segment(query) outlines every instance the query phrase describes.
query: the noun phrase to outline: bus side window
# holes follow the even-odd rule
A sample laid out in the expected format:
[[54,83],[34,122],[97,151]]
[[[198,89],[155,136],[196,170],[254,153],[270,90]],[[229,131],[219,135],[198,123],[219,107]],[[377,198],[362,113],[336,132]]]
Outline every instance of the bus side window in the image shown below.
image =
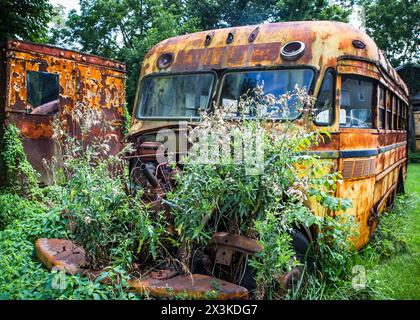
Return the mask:
[[398,129],[401,130],[402,128],[402,102],[399,98],[398,101],[398,105],[397,103],[398,109]]
[[334,73],[330,70],[325,73],[315,106],[315,124],[320,125],[329,125],[333,122],[334,102],[335,93],[334,90],[334,79],[335,81]]
[[[350,128],[372,128],[373,82],[369,80],[363,80],[358,77],[356,78],[348,76],[342,76],[342,84],[340,112],[340,126]],[[376,103],[374,103],[375,107]]]
[[398,129],[397,126],[397,96],[395,95],[393,95],[393,103],[392,107],[393,113],[393,130],[397,130]]
[[28,71],[27,74],[27,93],[28,113],[38,115],[52,115],[59,111],[59,78],[58,74],[44,72]]
[[392,105],[392,98],[391,94],[389,90],[386,90],[386,107],[387,115],[386,116],[387,120],[387,125],[386,129],[391,130],[392,128],[392,109],[391,111]]
[[385,90],[383,86],[381,85],[379,85],[378,95],[379,97],[379,117],[378,128],[380,129],[384,129],[385,127],[386,120],[385,115]]

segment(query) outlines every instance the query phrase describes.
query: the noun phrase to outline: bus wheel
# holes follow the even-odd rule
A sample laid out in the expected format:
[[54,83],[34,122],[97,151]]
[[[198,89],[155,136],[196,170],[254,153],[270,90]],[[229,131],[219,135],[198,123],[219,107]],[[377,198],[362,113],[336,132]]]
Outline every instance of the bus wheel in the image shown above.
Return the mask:
[[[302,232],[297,230],[293,230],[291,234],[292,240],[291,244],[295,252],[295,255],[298,261],[305,265],[307,271],[312,272],[315,267],[315,261],[314,256],[313,247],[311,243],[308,239]],[[303,268],[299,267],[294,267],[291,271],[283,273],[278,279],[280,286],[284,289],[289,289],[295,287],[301,278]],[[256,274],[255,269],[248,264],[245,271],[243,276],[239,284],[247,289],[252,294],[257,289],[257,285],[255,279]]]
[[314,271],[315,266],[315,262],[313,248],[312,244],[306,236],[302,232],[294,229],[291,235],[292,239],[292,245],[296,255],[296,259],[304,265],[304,267],[295,267],[290,271],[280,276],[279,279],[280,286],[284,289],[290,289],[296,287],[301,280],[302,275],[302,271],[305,269],[310,272]]
[[404,182],[402,174],[402,170],[401,169],[398,176],[397,189],[397,194],[399,195],[403,195],[405,192],[404,186]]

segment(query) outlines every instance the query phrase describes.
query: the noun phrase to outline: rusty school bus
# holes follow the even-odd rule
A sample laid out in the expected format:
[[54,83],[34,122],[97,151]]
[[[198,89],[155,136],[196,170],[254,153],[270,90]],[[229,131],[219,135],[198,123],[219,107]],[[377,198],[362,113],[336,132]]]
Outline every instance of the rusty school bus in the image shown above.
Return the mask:
[[[121,148],[121,141],[123,134],[122,125],[123,121],[125,97],[125,65],[120,62],[47,45],[42,45],[14,40],[9,40],[1,49],[0,80],[0,126],[2,131],[5,125],[12,124],[17,126],[23,137],[23,145],[29,161],[41,175],[40,179],[43,184],[49,183],[42,159],[48,160],[59,151],[52,138],[52,129],[51,124],[55,117],[59,117],[64,121],[74,107],[80,103],[102,111],[103,118],[114,121],[116,138],[110,142],[110,153],[115,155]],[[66,127],[69,134],[73,134],[76,129],[70,120]]]
[[[342,174],[344,182],[337,185],[336,196],[351,199],[354,205],[345,213],[354,215],[359,227],[360,235],[355,241],[358,249],[368,242],[375,229],[379,216],[393,201],[397,191],[402,191],[406,174],[408,89],[371,38],[361,31],[345,23],[322,21],[306,22],[290,22],[239,27],[200,32],[168,39],[154,46],[146,55],[143,63],[130,132],[130,138],[138,152],[130,161],[130,173],[133,180],[141,185],[152,201],[164,197],[164,186],[170,183],[171,169],[165,170],[164,165],[157,163],[155,155],[159,147],[156,136],[159,129],[177,126],[179,120],[189,121],[198,119],[198,108],[211,110],[213,102],[220,106],[228,105],[250,89],[249,85],[264,85],[264,91],[277,96],[292,90],[296,85],[307,88],[308,92],[316,98],[316,114],[311,123],[303,123],[303,118],[296,117],[295,125],[306,125],[313,129],[323,128],[331,132],[331,138],[313,149],[322,158],[329,159]],[[229,264],[222,257],[223,252],[259,252],[256,243],[241,235],[216,232],[211,241],[217,244],[213,257],[213,264]],[[180,287],[185,279],[175,277],[167,281],[150,280],[156,288],[165,286]],[[309,243],[317,235],[302,227],[303,242]],[[196,293],[206,285],[202,283],[194,286],[186,285],[189,291]],[[312,208],[315,214],[322,214],[322,208]],[[235,293],[238,288],[228,287]],[[162,294],[159,290],[155,290],[158,295]],[[183,129],[178,127],[179,135]]]
[[[206,110],[215,100],[220,106],[237,99],[249,89],[246,83],[264,84],[264,91],[279,95],[293,89],[296,84],[308,88],[309,93],[317,98],[315,120],[309,124],[313,129],[326,127],[331,133],[331,139],[314,149],[320,156],[334,161],[338,170],[342,172],[344,183],[338,185],[336,196],[353,199],[353,207],[347,212],[355,216],[360,228],[360,235],[357,241],[358,249],[367,243],[375,228],[379,215],[393,200],[397,191],[402,190],[406,172],[408,97],[407,87],[371,38],[361,31],[345,23],[325,21],[276,23],[200,32],[168,39],[158,44],[149,51],[144,60],[130,134],[142,154],[152,147],[151,136],[157,129],[175,124],[180,119],[187,120],[197,116],[197,109],[189,105],[190,100]],[[296,124],[301,126],[303,119],[297,119]]]
[[[297,85],[304,87],[317,98],[317,113],[312,122],[305,124],[303,118],[296,117],[295,124],[318,128],[325,128],[331,132],[331,138],[311,151],[334,162],[336,169],[342,172],[344,183],[337,186],[337,196],[353,199],[353,207],[347,212],[355,216],[360,228],[360,237],[356,240],[358,249],[365,244],[374,230],[380,213],[393,201],[397,190],[401,191],[406,174],[406,156],[407,88],[373,41],[364,33],[344,23],[332,22],[292,22],[239,27],[200,32],[168,39],[158,44],[147,53],[143,63],[129,137],[137,151],[130,158],[130,175],[132,182],[144,190],[143,196],[154,210],[168,209],[164,193],[173,186],[171,177],[182,169],[158,162],[159,141],[157,134],[163,128],[175,129],[175,141],[187,130],[179,125],[179,120],[195,122],[199,120],[198,108],[204,109],[211,108],[214,102],[222,106],[236,100],[249,89],[249,84],[258,85],[264,83],[264,91],[277,96],[291,90]],[[240,270],[233,263],[232,255],[253,255],[262,249],[256,240],[243,235],[216,231],[207,246],[191,258],[191,275],[182,275],[171,269],[155,270],[129,282],[132,290],[163,297],[181,293],[191,298],[207,298],[210,290],[215,294],[213,298],[244,298],[256,286],[249,273],[246,278],[252,280],[245,284],[236,277],[220,273],[217,291],[213,285],[215,273],[210,270]],[[49,265],[65,265],[59,255],[52,257],[51,253],[72,245],[69,241],[39,239],[37,243],[38,256]],[[307,228],[302,228],[294,239],[305,249],[316,235]],[[280,284],[287,287],[295,274],[294,270],[279,277]],[[80,254],[68,265],[72,271],[76,260],[81,265],[85,262]],[[237,274],[245,275],[246,266]]]

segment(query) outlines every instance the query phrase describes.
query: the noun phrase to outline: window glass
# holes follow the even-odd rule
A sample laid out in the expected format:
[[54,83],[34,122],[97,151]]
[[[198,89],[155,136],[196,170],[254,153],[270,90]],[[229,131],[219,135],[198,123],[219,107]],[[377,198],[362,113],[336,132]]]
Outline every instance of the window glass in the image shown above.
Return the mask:
[[373,83],[369,80],[364,80],[347,76],[342,76],[342,84],[340,112],[340,126],[343,127],[366,128],[372,128],[372,99]]
[[148,77],[142,80],[141,85],[141,97],[139,107],[137,113],[137,117],[148,118],[186,118],[199,117],[199,110],[207,110],[213,90],[213,86],[215,75],[212,73],[201,73],[199,74],[167,75],[163,75]]
[[396,130],[397,130],[397,98],[394,94],[393,99],[393,129]]
[[59,75],[50,73],[44,72],[27,71],[27,93],[28,113],[32,114],[41,115],[50,115],[54,114],[58,111],[59,107]]
[[387,129],[391,130],[392,128],[392,96],[388,90],[386,92],[386,99],[387,117]]
[[379,120],[378,127],[382,129],[386,128],[385,127],[385,91],[383,86],[381,85],[379,85],[378,95],[379,97]]
[[333,117],[333,109],[335,93],[334,92],[334,75],[332,71],[328,71],[325,75],[319,92],[317,101],[315,107],[315,124],[327,125],[332,123]]
[[407,130],[407,125],[408,125],[407,121],[408,115],[408,107],[405,103],[401,103],[403,104],[403,112],[404,116],[403,123],[403,129],[406,130]]
[[402,129],[402,121],[403,117],[402,110],[402,103],[400,99],[398,99],[398,129]]
[[[249,110],[238,110],[238,102],[241,97],[245,95],[251,95],[257,86],[263,86],[264,95],[270,95],[276,98],[288,92],[293,92],[296,85],[300,88],[306,88],[307,92],[311,85],[314,74],[313,69],[283,69],[279,70],[252,71],[240,72],[233,72],[226,74],[223,80],[220,102],[223,106],[229,108],[232,117],[236,117],[241,116],[244,112],[245,116],[254,117],[256,114],[256,106],[249,106]],[[298,102],[297,97],[293,96],[288,102],[288,110],[284,110],[282,106],[276,104],[268,107],[265,111],[272,117],[280,119],[294,119],[299,116],[299,112],[296,107]]]

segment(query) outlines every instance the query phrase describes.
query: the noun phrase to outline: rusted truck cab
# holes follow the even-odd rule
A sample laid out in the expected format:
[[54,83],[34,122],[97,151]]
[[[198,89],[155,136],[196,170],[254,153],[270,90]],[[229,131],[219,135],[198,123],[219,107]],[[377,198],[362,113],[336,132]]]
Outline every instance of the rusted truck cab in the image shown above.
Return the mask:
[[91,55],[47,45],[43,45],[15,40],[9,40],[1,48],[0,79],[0,123],[2,131],[7,124],[15,124],[20,131],[23,138],[23,145],[29,161],[40,174],[40,182],[44,184],[50,183],[43,164],[43,159],[50,160],[52,156],[58,152],[57,146],[52,138],[53,132],[51,124],[55,118],[61,119],[69,135],[74,135],[76,130],[74,124],[69,116],[73,108],[80,103],[101,111],[104,119],[113,121],[116,137],[110,143],[110,154],[116,154],[122,147],[120,142],[123,136],[123,131],[125,95],[125,80],[126,68],[123,63]]

